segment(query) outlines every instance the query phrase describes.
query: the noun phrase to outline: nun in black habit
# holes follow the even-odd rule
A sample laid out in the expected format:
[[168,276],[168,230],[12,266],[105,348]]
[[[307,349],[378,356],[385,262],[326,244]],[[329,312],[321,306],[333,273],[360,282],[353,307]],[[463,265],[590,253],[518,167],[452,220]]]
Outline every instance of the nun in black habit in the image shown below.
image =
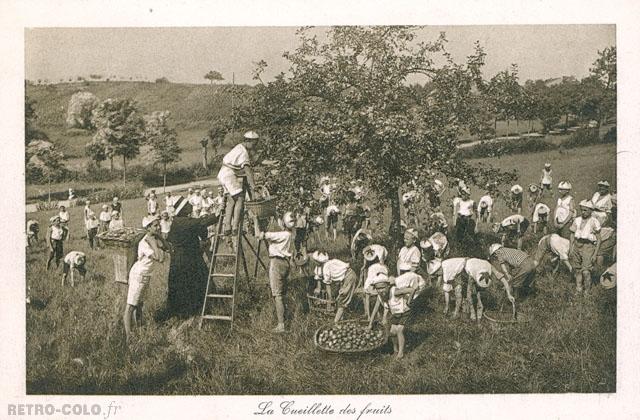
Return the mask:
[[209,215],[199,218],[190,218],[192,207],[184,197],[180,197],[174,206],[176,210],[167,240],[171,244],[172,250],[168,279],[167,315],[193,315],[198,313],[202,306],[207,283],[208,269],[203,257],[203,252],[200,245],[202,240],[207,240],[207,227],[216,223],[219,218],[215,215]]

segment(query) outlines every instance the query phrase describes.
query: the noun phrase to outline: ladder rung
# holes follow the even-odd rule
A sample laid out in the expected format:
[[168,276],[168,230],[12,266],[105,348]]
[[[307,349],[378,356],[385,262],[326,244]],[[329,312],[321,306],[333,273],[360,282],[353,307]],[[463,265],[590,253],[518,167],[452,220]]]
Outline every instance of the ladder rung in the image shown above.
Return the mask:
[[222,253],[218,253],[213,256],[220,257],[236,257],[236,254]]
[[203,319],[218,320],[223,320],[232,321],[232,317],[231,316],[215,315],[203,315],[202,317]]
[[235,295],[223,294],[207,294],[207,297],[210,298],[233,298],[234,296]]
[[229,273],[213,273],[209,276],[212,277],[219,277],[228,278],[232,278],[236,275]]

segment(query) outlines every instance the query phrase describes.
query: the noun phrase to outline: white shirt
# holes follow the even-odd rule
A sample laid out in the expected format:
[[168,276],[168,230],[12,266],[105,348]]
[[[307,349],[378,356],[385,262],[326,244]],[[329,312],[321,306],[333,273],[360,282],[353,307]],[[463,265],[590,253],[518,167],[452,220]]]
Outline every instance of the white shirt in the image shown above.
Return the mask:
[[383,246],[378,244],[374,244],[370,245],[371,249],[377,257],[379,261],[379,262],[384,263],[388,254],[387,248]]
[[418,247],[414,245],[409,248],[405,247],[402,247],[399,254],[397,262],[397,268],[399,274],[401,270],[402,271],[415,271],[418,267],[420,263],[421,257],[421,253]]
[[466,200],[459,199],[458,203],[457,201],[458,207],[457,214],[463,216],[472,216],[474,211],[475,203],[474,201],[470,199]]
[[100,215],[99,216],[99,220],[102,222],[110,222],[111,218],[111,213],[108,211],[101,211]]
[[386,265],[379,263],[375,263],[368,267],[367,271],[367,275],[365,279],[364,286],[365,289],[369,288],[378,274],[381,273],[388,275],[388,269]]
[[506,218],[501,222],[501,226],[504,227],[514,226],[518,224],[523,222],[526,218],[524,216],[517,214],[512,215]]
[[64,261],[67,264],[72,268],[79,266],[75,263],[77,262],[79,258],[84,258],[85,254],[81,252],[77,251],[71,251],[65,256]]
[[223,158],[223,164],[231,168],[231,169],[238,170],[244,168],[245,165],[249,164],[249,155],[247,150],[243,144],[239,143],[226,154]]
[[610,213],[613,206],[611,193],[606,195],[601,196],[599,192],[596,192],[593,196],[591,200],[594,206],[597,211],[605,212]]
[[88,219],[86,223],[87,229],[93,229],[98,228],[100,223],[99,220],[94,217],[93,217],[89,219]]
[[541,183],[544,184],[548,185],[552,184],[552,169],[549,169],[547,172],[546,167],[544,170],[543,168],[543,173]]
[[153,262],[152,257],[155,253],[144,237],[139,243],[137,253],[137,262],[133,265],[136,266],[136,271],[140,274],[147,274],[150,272]]
[[539,222],[540,218],[540,213],[542,212],[548,215],[549,215],[550,211],[549,207],[543,203],[538,203],[535,207],[533,215],[532,220],[535,223]]
[[165,207],[172,207],[174,204],[174,197],[172,196],[165,196],[164,199],[165,203]]
[[576,216],[576,211],[572,195],[568,195],[563,198],[558,198],[557,204],[557,208],[561,207],[565,208],[569,211],[570,215],[571,219],[572,218]]
[[109,224],[109,230],[116,230],[124,228],[124,221],[121,219],[112,219]]
[[160,219],[159,224],[160,224],[161,232],[162,233],[169,233],[172,224],[172,220],[170,219]]
[[443,279],[444,283],[449,283],[453,281],[465,268],[467,258],[453,258],[447,259],[443,261],[441,266]]
[[571,227],[571,231],[573,232],[576,239],[583,239],[588,240],[595,243],[597,241],[596,237],[596,233],[600,232],[601,226],[599,221],[593,217],[589,217],[589,218],[585,220],[581,217],[577,217],[574,221]]
[[494,272],[493,268],[490,262],[486,260],[474,258],[469,258],[466,262],[464,269],[468,276],[478,282],[483,274],[493,275],[494,273],[498,278],[502,278],[502,274],[496,271]]
[[[408,295],[402,295],[396,296],[395,292],[397,288],[395,286],[391,286],[389,293],[389,298],[388,302],[383,302],[381,301],[384,307],[389,309],[391,314],[401,314],[406,312],[410,309],[408,301]],[[380,297],[377,298],[380,299]]]
[[396,287],[401,288],[411,287],[416,289],[416,293],[414,295],[414,300],[426,287],[426,283],[423,277],[418,274],[414,272],[407,272],[395,278],[395,283]]
[[148,213],[153,214],[155,214],[157,210],[157,200],[154,198],[150,198],[147,203],[147,205]]
[[269,243],[268,248],[270,257],[276,257],[287,258],[291,257],[290,247],[291,241],[291,232],[287,231],[278,231],[276,232],[266,232],[262,233],[260,239],[264,239]]
[[492,211],[493,200],[490,195],[484,195],[479,199],[477,210],[479,214],[482,208],[481,205],[482,203],[486,203],[486,211]]
[[[556,234],[552,234],[544,237],[539,241],[538,248],[545,248],[548,244],[548,249],[554,254],[559,257],[560,260],[565,261],[569,259],[570,241]],[[547,242],[545,245],[545,241]]]
[[194,211],[195,210],[200,210],[202,207],[202,197],[198,195],[194,195],[189,200],[189,202],[192,206]]
[[323,264],[322,269],[322,283],[329,284],[333,282],[342,282],[344,279],[350,267],[349,264],[337,259],[332,259]]
[[340,211],[338,207],[334,205],[329,205],[326,210],[327,217],[333,213],[337,214],[341,212]]
[[61,222],[67,222],[70,220],[70,216],[68,211],[65,210],[64,212],[62,211],[60,211],[58,215],[60,218]]
[[56,240],[61,240],[63,239],[64,231],[62,228],[54,225],[52,225],[51,228],[51,239]]

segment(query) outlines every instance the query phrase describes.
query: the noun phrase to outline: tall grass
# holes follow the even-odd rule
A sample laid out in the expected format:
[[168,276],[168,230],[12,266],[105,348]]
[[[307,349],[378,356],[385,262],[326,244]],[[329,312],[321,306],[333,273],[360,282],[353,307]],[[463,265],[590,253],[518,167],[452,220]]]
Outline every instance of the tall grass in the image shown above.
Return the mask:
[[[65,246],[67,252],[72,249],[86,251],[90,271],[85,282],[72,287],[60,287],[60,272],[45,272],[46,255],[43,244],[27,252],[26,270],[32,301],[27,310],[27,392],[33,394],[358,394],[616,392],[616,292],[596,288],[590,296],[576,296],[572,280],[564,272],[554,279],[550,274],[541,275],[536,282],[536,294],[519,301],[519,309],[530,322],[514,324],[477,323],[466,319],[453,320],[442,315],[442,291],[429,288],[416,306],[417,318],[408,326],[406,359],[394,361],[389,344],[374,353],[349,356],[322,353],[313,346],[312,337],[317,328],[332,321],[330,317],[307,310],[305,296],[308,281],[294,270],[286,300],[288,335],[272,335],[269,330],[276,324],[273,304],[263,270],[250,288],[243,279],[240,284],[238,316],[231,333],[227,324],[207,323],[202,331],[197,328],[197,319],[155,319],[166,301],[166,264],[157,266],[145,304],[146,321],[129,348],[125,344],[121,319],[127,287],[113,282],[113,265],[105,250],[90,250],[82,237],[81,208],[72,208],[72,238]],[[615,181],[615,148],[608,145],[572,150],[570,155],[542,153],[479,161],[519,168],[522,186],[536,180],[544,162],[551,159],[557,181],[564,178],[572,180],[577,199],[593,190],[594,181],[602,177]],[[124,215],[128,225],[138,225],[144,212],[143,199],[124,201]],[[344,237],[326,245],[331,256],[347,259],[348,251]],[[490,310],[498,308],[501,292],[494,288],[485,301]],[[364,311],[356,298],[347,315],[360,318]],[[526,234],[525,249],[531,253],[540,235]],[[49,211],[29,215],[44,223]],[[508,215],[501,203],[497,205],[498,218]],[[484,242],[492,239],[484,227]]]

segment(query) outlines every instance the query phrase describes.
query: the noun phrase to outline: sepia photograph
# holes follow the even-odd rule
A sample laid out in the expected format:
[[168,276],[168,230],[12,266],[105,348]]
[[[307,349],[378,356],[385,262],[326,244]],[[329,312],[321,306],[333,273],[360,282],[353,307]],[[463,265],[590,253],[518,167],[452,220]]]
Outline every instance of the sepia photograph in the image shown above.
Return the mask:
[[26,395],[372,395],[617,393],[617,49],[615,24],[477,25],[419,25],[139,27],[28,27],[24,29],[24,113],[25,261],[26,314],[24,355]]

